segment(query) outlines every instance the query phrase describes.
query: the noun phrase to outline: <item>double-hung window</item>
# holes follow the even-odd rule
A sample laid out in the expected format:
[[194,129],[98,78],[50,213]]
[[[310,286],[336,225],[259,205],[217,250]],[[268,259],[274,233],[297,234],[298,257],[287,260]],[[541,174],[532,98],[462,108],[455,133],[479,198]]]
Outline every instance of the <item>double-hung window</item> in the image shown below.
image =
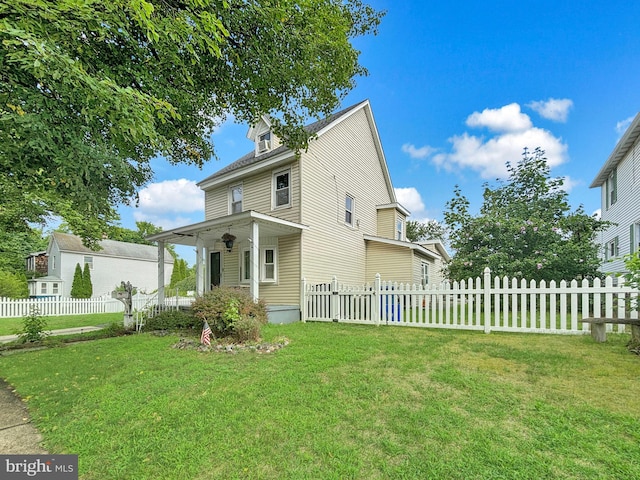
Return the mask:
[[243,198],[243,189],[242,184],[230,187],[229,194],[230,214],[241,213],[243,210],[242,204]]
[[421,275],[422,285],[425,286],[429,284],[429,267],[428,263],[422,261],[421,266]]
[[290,169],[283,170],[273,173],[273,208],[280,208],[289,207],[291,204],[291,173]]
[[609,209],[612,205],[616,203],[617,199],[617,171],[615,168],[608,178],[606,182],[606,208]]
[[400,241],[404,240],[404,227],[403,229],[404,224],[403,219],[399,217],[397,217],[396,222],[396,240],[400,240]]
[[615,237],[615,238],[608,242],[605,247],[605,260],[613,260],[619,256],[619,237]]
[[[277,281],[277,248],[273,247],[264,247],[260,249],[259,256],[259,274],[260,282],[266,283]],[[241,283],[249,283],[251,279],[251,254],[250,249],[242,250],[240,270],[240,279]]]
[[89,269],[93,269],[93,257],[91,256],[84,256],[84,264],[87,265],[88,265]]
[[354,221],[355,201],[354,197],[347,194],[345,198],[345,216],[344,220],[347,225],[352,226],[354,225]]

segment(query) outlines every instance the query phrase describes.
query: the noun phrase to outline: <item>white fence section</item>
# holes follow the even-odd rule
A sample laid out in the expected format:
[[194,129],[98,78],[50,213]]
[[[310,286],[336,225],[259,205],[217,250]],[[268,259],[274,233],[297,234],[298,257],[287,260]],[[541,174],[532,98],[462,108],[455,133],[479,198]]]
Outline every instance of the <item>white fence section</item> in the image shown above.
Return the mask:
[[[124,304],[120,301],[109,296],[103,296],[87,299],[65,298],[56,297],[19,299],[0,298],[0,318],[21,317],[29,315],[33,307],[37,308],[40,316],[57,316],[102,313],[124,312]],[[157,295],[135,294],[132,300],[132,310],[143,310],[157,303]],[[190,306],[195,297],[174,297],[165,297],[164,305],[168,307],[185,306]]]
[[[358,286],[341,285],[334,276],[331,283],[310,285],[303,279],[302,321],[328,321],[379,325],[379,324],[457,329],[481,330],[485,332],[496,331],[573,334],[588,332],[589,326],[580,322],[583,317],[599,317],[638,318],[638,312],[630,308],[638,299],[638,291],[621,283],[615,286],[613,278],[607,277],[603,285],[600,279],[565,282],[539,282],[495,277],[492,281],[490,271],[487,267],[482,278],[422,287],[424,286],[382,281],[378,274],[373,284]],[[613,328],[609,325],[609,330],[624,331],[625,325],[618,325]]]

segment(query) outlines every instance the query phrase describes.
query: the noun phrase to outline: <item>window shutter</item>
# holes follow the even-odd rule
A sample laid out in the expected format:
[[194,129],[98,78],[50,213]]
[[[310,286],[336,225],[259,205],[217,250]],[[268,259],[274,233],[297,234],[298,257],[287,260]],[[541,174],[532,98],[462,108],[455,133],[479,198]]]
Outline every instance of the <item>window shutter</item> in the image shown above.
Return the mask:
[[635,250],[635,243],[634,236],[635,224],[631,224],[630,227],[630,254],[633,254]]

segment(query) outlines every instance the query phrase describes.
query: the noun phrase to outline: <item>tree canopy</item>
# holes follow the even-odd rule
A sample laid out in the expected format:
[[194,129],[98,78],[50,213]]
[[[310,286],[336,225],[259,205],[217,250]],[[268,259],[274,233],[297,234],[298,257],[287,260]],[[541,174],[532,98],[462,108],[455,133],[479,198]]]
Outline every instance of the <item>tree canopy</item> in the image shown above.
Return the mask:
[[446,240],[446,227],[437,221],[435,220],[429,220],[422,222],[415,220],[408,220],[406,223],[406,236],[409,241],[414,242],[418,242],[428,240],[439,240],[444,243]]
[[490,267],[492,275],[539,280],[567,280],[598,275],[597,269],[599,265],[598,246],[595,242],[596,233],[606,228],[607,223],[584,213],[582,205],[572,212],[568,200],[568,195],[563,188],[563,178],[550,178],[550,170],[542,150],[537,149],[532,153],[525,149],[521,160],[515,165],[508,163],[509,179],[492,188],[485,184],[483,203],[479,215],[472,215],[469,211],[469,202],[457,186],[453,199],[448,202],[444,217],[449,231],[449,239],[455,254],[448,267],[449,278],[457,280],[481,276],[485,267]]
[[137,190],[153,178],[149,160],[160,154],[171,161],[201,166],[216,153],[209,133],[229,116],[239,122],[254,123],[263,113],[274,116],[274,130],[292,149],[304,148],[308,139],[303,126],[309,118],[329,114],[354,85],[354,78],[367,72],[358,62],[358,52],[350,43],[355,37],[376,32],[382,14],[358,0],[184,0],[112,0],[15,0],[0,2],[0,190],[11,193],[0,207],[0,220],[19,211],[17,229],[51,215],[60,216],[90,245],[104,233],[105,225],[117,219],[114,206],[135,200]]

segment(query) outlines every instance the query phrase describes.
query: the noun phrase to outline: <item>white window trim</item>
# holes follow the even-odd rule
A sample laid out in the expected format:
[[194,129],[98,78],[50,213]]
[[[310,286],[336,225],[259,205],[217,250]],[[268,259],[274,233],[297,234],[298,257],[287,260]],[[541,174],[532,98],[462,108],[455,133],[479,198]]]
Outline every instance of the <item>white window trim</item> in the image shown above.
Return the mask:
[[251,279],[250,278],[250,267],[249,272],[248,278],[245,278],[246,274],[247,274],[244,262],[245,257],[248,253],[250,259],[250,249],[251,248],[247,247],[240,250],[239,260],[240,264],[239,272],[240,276],[240,284],[249,284]]
[[243,183],[235,184],[229,186],[228,193],[228,210],[229,214],[233,214],[233,190],[239,187],[241,190],[240,212],[236,213],[241,213],[244,209],[244,194]]
[[[396,223],[395,228],[396,232],[396,240],[403,241],[405,240],[404,228],[404,220],[402,217],[398,216],[396,218]],[[399,224],[400,228],[397,228]]]
[[[292,181],[291,168],[288,168],[277,170],[273,172],[272,177],[272,210],[276,210],[288,208],[292,207]],[[281,205],[277,205],[277,177],[285,172],[288,176],[288,203]]]
[[422,263],[421,261],[421,277],[422,277],[421,281],[423,286],[425,286],[429,284],[429,263],[423,261]]
[[[273,284],[278,282],[278,247],[268,245],[260,248],[259,257],[259,273],[260,283],[265,284]],[[250,251],[250,247],[241,249],[240,254],[240,284],[247,284],[251,281],[249,273],[249,278],[245,278],[246,272],[244,261],[245,255]],[[265,278],[266,270],[266,259],[265,255],[267,250],[273,250],[274,278]]]
[[[355,206],[356,201],[354,196],[348,193],[345,196],[345,200],[343,205],[344,207],[344,217],[343,215],[344,224],[352,228],[355,226],[355,216],[356,204]],[[347,198],[351,198],[351,210],[348,210],[346,204]],[[351,222],[348,222],[346,216],[347,216],[347,212],[351,212]]]
[[[273,246],[266,246],[260,248],[260,275],[261,283],[276,283],[278,275],[278,252],[277,247]],[[273,278],[267,278],[266,275],[267,266],[266,261],[266,250],[273,250]]]

